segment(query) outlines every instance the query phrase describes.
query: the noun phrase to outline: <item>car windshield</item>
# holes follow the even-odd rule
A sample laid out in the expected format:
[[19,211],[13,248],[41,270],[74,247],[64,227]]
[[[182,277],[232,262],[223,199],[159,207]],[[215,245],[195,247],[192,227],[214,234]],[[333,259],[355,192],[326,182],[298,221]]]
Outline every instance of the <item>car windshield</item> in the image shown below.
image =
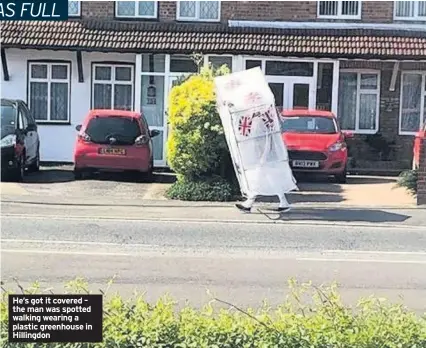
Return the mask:
[[285,133],[289,132],[294,133],[303,133],[326,134],[336,134],[337,132],[336,124],[332,118],[315,116],[294,116],[290,117],[282,117],[281,120],[282,131]]
[[[92,142],[100,144],[108,144],[112,143],[119,145],[129,145],[134,144],[135,141],[141,134],[140,126],[135,118],[122,117],[118,116],[111,116],[107,117],[96,117],[90,120],[85,132],[90,137]],[[115,139],[115,141],[111,141],[111,137]]]
[[16,112],[17,112],[16,108],[12,105],[2,104],[1,107],[1,138],[3,138],[8,135],[13,134],[15,133],[16,125]]

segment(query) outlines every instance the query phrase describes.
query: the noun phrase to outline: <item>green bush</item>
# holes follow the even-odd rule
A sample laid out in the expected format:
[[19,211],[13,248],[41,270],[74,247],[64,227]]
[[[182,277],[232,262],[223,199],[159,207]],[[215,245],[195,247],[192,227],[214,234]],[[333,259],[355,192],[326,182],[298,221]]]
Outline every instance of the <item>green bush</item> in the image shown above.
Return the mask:
[[215,201],[219,202],[230,201],[237,198],[238,194],[238,190],[235,185],[218,176],[211,177],[201,178],[191,180],[183,179],[177,180],[169,189],[167,192],[167,197],[171,199],[190,201]]
[[[219,300],[214,299],[201,310],[196,310],[188,305],[181,310],[177,310],[173,301],[166,296],[152,306],[141,297],[125,300],[117,295],[104,302],[104,342],[97,344],[7,344],[7,297],[4,292],[1,303],[1,327],[0,346],[11,348],[36,347],[57,348],[61,347],[74,348],[104,347],[127,348],[139,347],[148,348],[265,348],[273,347],[286,348],[426,348],[426,320],[408,311],[401,306],[388,304],[382,299],[369,298],[361,300],[354,309],[343,305],[334,286],[327,288],[315,288],[308,284],[297,285],[293,284],[290,288],[291,296],[284,304],[276,308],[270,308],[266,303],[257,310],[251,309],[243,310]],[[68,289],[69,293],[85,293],[84,287],[79,287],[79,291]],[[302,302],[303,297],[310,297],[314,300],[308,305]],[[218,310],[214,305],[215,301],[227,306]],[[31,289],[30,293],[41,293],[39,289]]]
[[415,170],[410,170],[402,172],[399,177],[398,180],[397,186],[406,188],[411,194],[416,195],[417,193],[418,169],[413,169]]

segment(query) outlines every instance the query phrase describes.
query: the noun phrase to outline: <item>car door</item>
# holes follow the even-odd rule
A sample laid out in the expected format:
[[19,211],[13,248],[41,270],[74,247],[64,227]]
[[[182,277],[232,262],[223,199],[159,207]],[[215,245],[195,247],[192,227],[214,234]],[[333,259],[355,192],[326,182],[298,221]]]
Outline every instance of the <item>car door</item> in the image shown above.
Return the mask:
[[35,161],[37,154],[39,150],[39,143],[40,141],[36,122],[32,115],[31,111],[30,111],[25,102],[22,102],[22,106],[24,111],[24,117],[26,118],[28,126],[27,127],[27,135],[30,148],[31,156],[31,161]]
[[22,104],[23,103],[19,103],[18,110],[19,125],[20,129],[23,133],[25,146],[26,156],[26,163],[27,165],[31,164],[35,157],[34,144],[32,132],[28,129],[29,124],[28,123],[28,119],[27,112]]

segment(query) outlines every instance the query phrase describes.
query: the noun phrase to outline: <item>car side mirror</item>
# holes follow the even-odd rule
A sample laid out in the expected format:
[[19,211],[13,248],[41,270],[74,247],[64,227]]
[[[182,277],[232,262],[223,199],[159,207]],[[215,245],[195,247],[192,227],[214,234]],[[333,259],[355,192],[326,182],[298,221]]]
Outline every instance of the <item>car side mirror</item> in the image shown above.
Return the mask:
[[343,133],[344,137],[350,139],[348,138],[353,138],[354,136],[355,135],[351,132],[345,131],[341,132]]
[[153,138],[159,135],[160,135],[160,131],[158,130],[151,130],[150,133],[150,137]]
[[78,125],[74,128],[79,132],[81,130],[82,126],[83,125]]
[[37,126],[34,124],[30,124],[32,125],[28,125],[26,129],[27,133],[28,132],[36,131],[37,130]]

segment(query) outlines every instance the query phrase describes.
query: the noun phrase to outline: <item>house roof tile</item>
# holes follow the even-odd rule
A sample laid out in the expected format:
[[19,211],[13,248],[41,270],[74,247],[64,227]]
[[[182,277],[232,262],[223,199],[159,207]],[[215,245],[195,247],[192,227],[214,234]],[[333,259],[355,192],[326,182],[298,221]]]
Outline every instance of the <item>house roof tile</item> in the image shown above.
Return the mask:
[[365,29],[288,29],[230,27],[223,24],[161,23],[105,21],[99,20],[70,20],[54,22],[4,21],[0,23],[1,37],[0,43],[4,47],[79,50],[137,52],[180,53],[202,52],[207,53],[236,53],[241,54],[284,55],[325,57],[405,59],[422,60],[426,59],[426,32],[377,30]]

